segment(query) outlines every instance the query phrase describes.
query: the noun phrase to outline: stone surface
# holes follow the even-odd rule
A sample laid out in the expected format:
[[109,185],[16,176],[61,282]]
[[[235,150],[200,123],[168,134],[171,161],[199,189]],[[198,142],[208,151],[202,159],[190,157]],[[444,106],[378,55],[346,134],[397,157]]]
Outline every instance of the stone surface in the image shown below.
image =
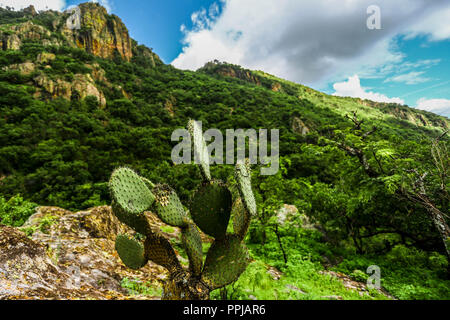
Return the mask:
[[52,79],[44,73],[41,73],[33,79],[36,85],[49,94],[52,98],[61,97],[65,99],[70,100],[75,92],[76,92],[82,100],[88,96],[95,96],[102,107],[106,105],[106,99],[104,93],[97,88],[94,80],[90,74],[75,74],[72,82],[66,81],[62,79]]
[[299,212],[296,206],[285,204],[277,213],[277,221],[280,226],[285,226],[289,223],[294,223],[294,226],[303,228],[304,229],[317,229],[310,221],[308,217],[304,214]]
[[101,294],[88,285],[83,288],[78,288],[74,279],[64,272],[57,266],[55,266],[47,255],[45,247],[28,238],[25,234],[16,229],[4,226],[0,226],[0,299],[81,299],[89,297],[99,299],[101,298]]
[[292,121],[292,131],[300,135],[307,135],[310,131],[310,129],[306,126],[302,120],[297,117],[294,117]]
[[[118,221],[109,207],[105,206],[75,213],[55,207],[39,207],[20,230],[32,234],[30,239],[18,229],[0,226],[0,299],[157,299],[161,297],[143,296],[129,296],[127,291],[120,286],[123,278],[132,279],[142,283],[149,283],[158,291],[162,282],[167,276],[165,269],[150,262],[143,268],[137,271],[130,270],[121,261],[115,250],[115,238],[119,233],[134,232]],[[153,213],[145,213],[154,228],[167,228]],[[169,233],[162,233],[169,239],[179,239],[179,232],[172,229]]]
[[70,42],[72,44],[102,58],[113,58],[116,52],[124,59],[128,61],[133,57],[132,42],[127,29],[119,17],[113,15],[109,15],[104,7],[94,3],[84,3],[79,5],[81,13],[81,29],[69,29],[66,24],[63,24],[62,32]]
[[19,64],[15,64],[5,67],[4,70],[15,70],[25,75],[29,75],[34,72],[36,67],[34,63],[30,62],[26,62]]

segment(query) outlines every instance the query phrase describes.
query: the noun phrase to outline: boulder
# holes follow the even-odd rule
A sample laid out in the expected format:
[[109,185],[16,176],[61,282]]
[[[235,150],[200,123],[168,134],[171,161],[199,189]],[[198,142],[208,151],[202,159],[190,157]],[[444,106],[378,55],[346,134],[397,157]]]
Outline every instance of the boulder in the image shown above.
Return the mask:
[[[168,276],[164,268],[150,262],[143,268],[137,271],[132,270],[123,265],[115,249],[115,239],[118,234],[134,232],[118,221],[109,206],[103,206],[75,213],[55,207],[39,207],[34,215],[19,229],[2,226],[0,230],[0,299],[160,299],[155,296],[131,296],[120,284],[125,277],[143,283],[149,283],[156,291],[160,289],[160,282]],[[153,227],[166,227],[153,213],[145,213]],[[169,239],[178,239],[180,232],[162,233]]]
[[82,289],[77,287],[75,279],[64,272],[50,260],[43,245],[29,239],[26,235],[15,228],[0,226],[0,299],[79,299],[88,298],[100,299],[101,295],[90,286],[86,286]]
[[294,117],[292,121],[292,128],[293,132],[298,134],[301,135],[307,135],[309,132],[310,134],[310,129],[306,126],[302,120],[297,117]]
[[304,214],[299,212],[296,206],[285,204],[277,213],[277,221],[280,226],[285,226],[289,223],[294,222],[296,227],[300,227],[304,229],[314,230],[318,229],[310,221],[308,217]]

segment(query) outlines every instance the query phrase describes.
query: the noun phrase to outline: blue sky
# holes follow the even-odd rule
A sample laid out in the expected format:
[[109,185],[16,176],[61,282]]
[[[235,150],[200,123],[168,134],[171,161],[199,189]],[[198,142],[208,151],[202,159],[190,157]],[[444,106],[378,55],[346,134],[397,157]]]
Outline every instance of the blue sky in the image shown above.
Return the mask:
[[[152,48],[164,61],[182,69],[195,70],[209,61],[216,59],[241,65],[247,68],[264,71],[289,80],[307,85],[330,94],[359,97],[378,101],[402,103],[450,117],[450,0],[354,0],[350,1],[336,0],[154,0],[147,1],[129,0],[99,0],[110,12],[120,16],[129,29],[132,37],[140,43]],[[0,0],[3,4],[11,2],[20,7],[32,3],[39,9],[45,6],[60,10],[85,1],[72,0]],[[381,28],[371,29],[367,28],[367,20],[377,18]],[[367,11],[375,1],[379,12]]]

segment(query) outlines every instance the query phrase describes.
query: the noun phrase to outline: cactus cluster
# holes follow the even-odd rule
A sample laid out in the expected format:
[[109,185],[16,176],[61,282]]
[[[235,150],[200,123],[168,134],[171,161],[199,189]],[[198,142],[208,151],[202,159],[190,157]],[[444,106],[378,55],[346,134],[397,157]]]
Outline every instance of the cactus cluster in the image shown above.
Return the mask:
[[[170,276],[164,287],[163,299],[208,299],[210,292],[230,284],[237,280],[249,263],[249,255],[243,240],[250,224],[251,217],[256,213],[256,205],[251,186],[249,165],[241,162],[236,166],[235,173],[236,184],[239,191],[233,202],[233,197],[227,185],[223,181],[212,180],[206,150],[206,143],[195,121],[190,121],[188,127],[194,147],[200,161],[199,167],[203,180],[188,206],[189,215],[176,193],[170,186],[161,184],[156,185],[128,168],[119,168],[113,172],[109,184],[111,191],[113,212],[120,221],[136,231],[135,235],[119,235],[116,240],[116,249],[123,263],[128,267],[135,270],[144,267],[149,260],[168,269]],[[162,234],[160,230],[151,226],[145,214],[146,211],[152,211],[166,224],[181,229],[181,241],[189,260],[189,269],[185,270],[181,265],[171,244]],[[199,230],[215,239],[204,260],[202,241]],[[233,216],[233,234],[226,233],[231,216]]]

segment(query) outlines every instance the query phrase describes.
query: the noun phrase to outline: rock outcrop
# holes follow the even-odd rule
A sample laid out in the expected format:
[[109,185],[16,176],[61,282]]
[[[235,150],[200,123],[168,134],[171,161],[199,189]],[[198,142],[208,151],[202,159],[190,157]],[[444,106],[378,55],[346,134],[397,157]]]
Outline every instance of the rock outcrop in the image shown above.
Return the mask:
[[[39,14],[32,8],[28,8],[23,10],[25,16],[30,17],[28,21],[14,25],[8,26],[0,31],[0,39],[3,50],[19,50],[22,45],[25,41],[36,41],[40,42],[45,46],[51,45],[60,46],[64,44],[83,49],[90,53],[103,58],[114,58],[117,54],[125,60],[130,61],[133,56],[133,44],[126,27],[119,17],[108,14],[105,8],[95,3],[84,3],[79,5],[80,11],[80,28],[70,29],[65,22],[70,16],[70,12],[62,13],[52,11],[48,11],[40,14],[45,15],[51,15],[53,20],[52,28],[48,28],[35,22],[32,18]],[[153,54],[150,58],[154,59]]]
[[216,61],[206,63],[204,67],[200,68],[198,71],[203,72],[210,74],[217,74],[224,77],[230,77],[239,79],[256,85],[261,86],[261,81],[260,77],[252,73],[252,71],[244,69],[239,66],[220,62],[216,60]]
[[[167,274],[164,268],[150,262],[141,270],[133,271],[123,265],[115,250],[115,239],[118,234],[132,231],[118,221],[109,207],[105,206],[75,213],[58,208],[48,207],[40,207],[34,215],[30,217],[21,230],[4,226],[0,226],[0,299],[160,299],[156,296],[129,296],[128,292],[121,286],[121,280],[126,278],[151,284],[157,291],[160,287],[160,281],[166,278]],[[150,213],[146,213],[153,226],[166,227],[157,217]],[[180,237],[176,231],[163,234],[172,241]],[[31,237],[26,237],[25,232]]]
[[26,21],[26,22],[11,26],[4,30],[0,30],[0,40],[2,44],[2,50],[19,50],[24,42],[28,40],[41,42],[44,45],[60,45],[63,43],[59,39],[46,28],[31,21]]
[[288,225],[293,223],[293,227],[300,227],[304,229],[312,230],[316,230],[316,227],[304,213],[300,213],[297,207],[292,205],[285,204],[277,211],[277,221],[279,225],[284,227]]
[[104,7],[95,3],[84,3],[79,5],[81,14],[80,18],[81,24],[81,29],[70,29],[64,23],[61,31],[66,37],[71,44],[83,49],[90,53],[103,58],[113,58],[117,52],[123,59],[129,61],[133,57],[132,42],[128,30],[120,18],[114,15],[109,15]]
[[37,87],[41,88],[45,92],[49,94],[52,98],[61,97],[65,99],[70,100],[75,92],[79,98],[83,99],[89,96],[95,96],[102,107],[106,105],[106,99],[103,93],[97,87],[94,80],[90,74],[76,74],[71,82],[60,79],[53,80],[45,74],[41,73],[33,79]]
[[23,233],[16,229],[10,227],[0,226],[0,299],[72,299],[95,298],[101,298],[101,295],[91,287],[78,288],[75,279],[64,272],[60,268],[53,264],[47,254],[44,246],[30,239]]
[[294,117],[292,121],[292,125],[291,125],[293,132],[294,132],[300,135],[306,135],[311,132],[310,131],[310,130],[299,117]]

